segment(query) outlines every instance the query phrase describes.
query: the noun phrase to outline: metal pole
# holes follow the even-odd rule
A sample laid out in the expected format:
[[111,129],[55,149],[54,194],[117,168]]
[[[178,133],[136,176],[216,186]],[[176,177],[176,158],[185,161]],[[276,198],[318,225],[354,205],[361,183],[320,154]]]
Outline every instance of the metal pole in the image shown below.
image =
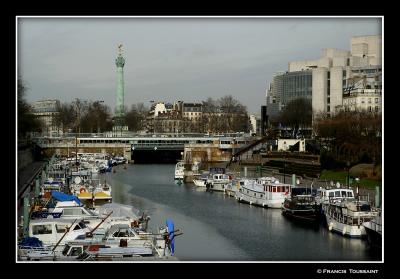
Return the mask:
[[285,182],[285,170],[286,166],[285,157],[284,158],[284,174],[283,172],[284,178],[283,176],[284,180],[284,184]]
[[376,207],[380,207],[380,188],[381,187],[377,186],[375,188],[375,205]]
[[40,194],[40,184],[39,179],[37,176],[35,183],[36,183],[35,186],[35,198],[38,198]]
[[29,196],[25,196],[24,198],[24,202],[23,219],[23,233],[24,237],[28,236],[28,233],[29,217],[30,206],[29,201]]

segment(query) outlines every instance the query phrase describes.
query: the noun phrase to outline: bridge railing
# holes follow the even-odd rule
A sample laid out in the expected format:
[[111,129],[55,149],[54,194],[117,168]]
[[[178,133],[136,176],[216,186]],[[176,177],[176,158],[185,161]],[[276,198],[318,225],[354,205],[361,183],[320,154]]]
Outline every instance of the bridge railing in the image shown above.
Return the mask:
[[130,137],[128,138],[134,137],[170,137],[174,138],[179,137],[202,137],[200,138],[209,137],[242,137],[250,135],[242,132],[238,133],[214,133],[216,134],[210,133],[146,133],[128,132],[124,131],[125,132],[115,132],[93,133],[58,133],[54,132],[50,133],[38,133],[32,134],[32,138],[76,138],[74,137],[83,138],[123,138]]

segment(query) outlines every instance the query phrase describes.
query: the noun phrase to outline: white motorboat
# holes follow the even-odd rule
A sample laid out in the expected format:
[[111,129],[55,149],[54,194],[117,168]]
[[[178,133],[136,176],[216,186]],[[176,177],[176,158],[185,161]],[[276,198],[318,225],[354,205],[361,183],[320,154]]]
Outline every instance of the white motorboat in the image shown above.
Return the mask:
[[354,198],[348,198],[340,200],[333,201],[327,204],[323,204],[324,212],[326,219],[328,230],[340,233],[344,236],[355,238],[360,238],[366,236],[366,230],[362,223],[368,222],[375,218],[378,214],[378,211],[373,209],[368,201],[361,201]]
[[231,183],[232,179],[229,175],[221,173],[216,173],[211,175],[210,176],[205,183],[208,191],[218,191],[225,192],[225,191]]
[[56,218],[52,219],[40,219],[30,220],[29,227],[29,237],[35,237],[42,241],[44,245],[53,246],[57,244],[62,245],[67,241],[74,240],[80,237],[85,237],[86,233],[91,231],[90,230],[82,219],[71,219]]
[[176,165],[175,168],[175,172],[174,179],[177,180],[183,180],[184,178],[184,173],[185,167],[183,162],[179,161]]

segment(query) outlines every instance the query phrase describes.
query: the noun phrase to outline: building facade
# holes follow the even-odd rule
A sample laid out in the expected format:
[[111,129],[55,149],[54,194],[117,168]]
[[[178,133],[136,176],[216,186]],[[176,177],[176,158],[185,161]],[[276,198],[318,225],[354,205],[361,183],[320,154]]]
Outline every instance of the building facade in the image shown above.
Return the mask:
[[365,109],[368,111],[381,111],[381,94],[382,89],[381,78],[382,74],[381,59],[381,50],[382,40],[381,35],[373,35],[371,36],[360,36],[352,37],[350,42],[351,50],[342,50],[331,48],[323,49],[321,58],[314,60],[291,61],[288,65],[288,71],[284,73],[279,73],[275,75],[267,91],[267,100],[268,114],[272,116],[277,115],[284,107],[290,101],[297,98],[303,98],[310,99],[312,104],[313,116],[317,115],[321,113],[331,114],[344,109]]
[[58,106],[60,106],[60,101],[58,100],[41,100],[34,102],[31,106],[33,115],[39,119],[43,125],[42,130],[47,133],[54,133],[54,132],[58,133],[62,131],[62,130],[56,123],[55,118],[58,114]]

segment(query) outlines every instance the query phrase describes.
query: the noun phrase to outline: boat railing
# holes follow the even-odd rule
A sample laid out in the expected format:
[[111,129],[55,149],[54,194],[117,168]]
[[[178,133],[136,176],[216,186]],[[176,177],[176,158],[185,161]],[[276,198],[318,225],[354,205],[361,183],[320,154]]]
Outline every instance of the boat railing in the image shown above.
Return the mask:
[[[358,216],[350,215],[346,212],[344,214],[342,210],[340,213],[335,210],[330,208],[329,210],[328,208],[328,213],[331,218],[340,223],[352,225],[356,225],[360,226],[364,223],[373,220],[373,216]],[[350,209],[346,209],[348,211],[357,212]],[[348,221],[352,220],[352,222]]]

